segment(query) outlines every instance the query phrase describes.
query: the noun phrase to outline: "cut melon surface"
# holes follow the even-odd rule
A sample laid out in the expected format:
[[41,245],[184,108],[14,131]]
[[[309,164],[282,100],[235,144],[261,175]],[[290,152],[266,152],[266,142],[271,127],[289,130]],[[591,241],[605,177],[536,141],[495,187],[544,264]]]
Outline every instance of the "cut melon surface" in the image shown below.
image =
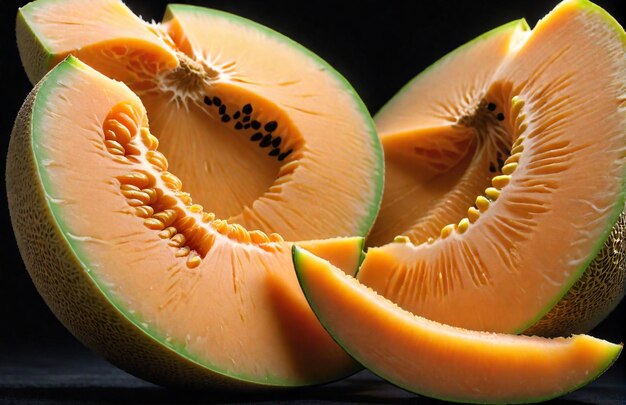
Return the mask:
[[[385,195],[377,222],[368,241],[370,248],[358,274],[359,280],[407,310],[430,319],[475,330],[559,336],[590,331],[619,303],[626,289],[626,239],[622,237],[625,220],[623,215],[626,174],[626,35],[620,25],[602,9],[587,1],[563,1],[530,31],[524,20],[514,21],[484,35],[448,55],[413,80],[377,114],[376,120],[386,157]],[[390,243],[397,234],[407,236]]]
[[136,16],[120,0],[37,0],[18,11],[17,36],[22,62],[33,83],[70,53],[107,76],[124,82],[141,98],[162,152],[167,155],[171,169],[184,183],[196,202],[219,217],[247,228],[277,233],[292,241],[367,234],[373,224],[382,197],[383,169],[382,149],[371,118],[362,102],[349,84],[325,62],[297,43],[259,24],[227,13],[200,7],[176,4],[168,6],[162,23],[146,23]]
[[[108,78],[72,56],[49,73],[30,94],[21,111],[11,138],[7,166],[7,195],[18,246],[35,285],[55,314],[78,338],[118,366],[138,376],[163,385],[250,389],[318,384],[347,376],[360,368],[327,334],[311,311],[299,287],[292,265],[291,244],[278,235],[252,230],[219,219],[196,204],[168,168],[167,158],[157,150],[158,140],[150,131],[146,112],[139,98],[124,84]],[[360,261],[363,237],[303,242],[306,247],[342,266],[347,273],[353,275]]]
[[373,372],[392,383],[414,393],[451,401],[481,403],[525,403],[545,400],[559,396],[585,385],[603,373],[619,356],[622,346],[585,335],[552,339],[472,331],[442,324],[409,313],[362,284],[328,262],[294,245],[293,259],[300,284],[309,303],[323,325],[340,345],[353,357]]

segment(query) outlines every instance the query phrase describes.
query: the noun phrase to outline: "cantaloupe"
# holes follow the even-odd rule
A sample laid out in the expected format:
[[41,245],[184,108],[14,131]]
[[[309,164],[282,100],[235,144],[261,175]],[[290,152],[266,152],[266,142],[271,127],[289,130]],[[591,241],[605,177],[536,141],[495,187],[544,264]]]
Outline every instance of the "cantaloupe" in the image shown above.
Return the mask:
[[[194,203],[168,168],[168,160],[157,149],[158,141],[149,128],[145,109],[136,95],[122,83],[108,78],[71,56],[55,68],[36,86],[20,111],[10,143],[7,165],[7,191],[11,218],[19,248],[33,282],[54,313],[78,338],[120,367],[143,378],[163,385],[223,388],[254,388],[309,385],[341,378],[360,368],[328,335],[312,313],[298,285],[292,265],[291,245],[279,235],[244,229],[241,225],[228,223]],[[308,242],[304,245],[354,274],[360,259],[364,238],[354,237]]]
[[385,152],[386,176],[382,210],[367,244],[371,246],[389,243],[369,250],[358,275],[359,280],[407,310],[430,319],[470,329],[551,336],[584,333],[601,321],[622,299],[626,286],[626,241],[624,237],[624,183],[626,179],[626,33],[602,8],[584,0],[563,1],[531,31],[523,20],[514,21],[480,37],[448,55],[414,79],[377,114],[376,121]]
[[619,356],[622,346],[585,335],[553,339],[472,331],[442,324],[411,314],[376,293],[328,262],[295,245],[293,258],[298,278],[308,301],[325,328],[348,353],[376,374],[396,385],[409,391],[449,401],[483,403],[527,403],[550,399],[583,386],[603,373]]
[[268,233],[276,232],[288,240],[303,240],[367,234],[375,219],[382,194],[383,165],[382,150],[372,121],[365,107],[350,85],[327,64],[302,46],[259,24],[227,13],[201,7],[177,4],[168,6],[162,24],[146,23],[136,16],[119,0],[38,0],[19,9],[16,26],[18,45],[23,65],[33,84],[70,53],[108,77],[123,81],[140,97],[146,109],[152,130],[159,140],[159,150],[167,156],[171,169],[183,182],[196,203],[225,220]]

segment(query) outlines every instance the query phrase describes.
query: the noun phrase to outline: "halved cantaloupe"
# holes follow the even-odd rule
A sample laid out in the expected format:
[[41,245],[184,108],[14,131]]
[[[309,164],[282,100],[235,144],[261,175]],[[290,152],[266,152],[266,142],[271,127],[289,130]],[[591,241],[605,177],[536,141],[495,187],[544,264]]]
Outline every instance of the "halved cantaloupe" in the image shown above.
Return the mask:
[[626,173],[626,33],[604,10],[586,1],[563,1],[530,32],[524,21],[516,21],[488,33],[442,59],[407,85],[376,117],[386,157],[387,171],[383,204],[369,244],[387,243],[396,235],[405,235],[387,245],[369,250],[359,274],[359,280],[406,309],[430,319],[471,329],[499,332],[523,332],[551,336],[586,332],[604,318],[622,299],[626,285],[626,241],[623,235],[626,219],[623,214]]
[[353,357],[379,376],[409,391],[441,399],[463,402],[488,403],[525,403],[550,399],[583,386],[603,373],[619,356],[623,347],[585,335],[553,339],[472,331],[441,324],[409,313],[376,293],[328,262],[294,245],[293,258],[299,281],[306,297],[321,322],[338,343]]
[[143,101],[153,130],[171,167],[197,202],[219,217],[247,228],[279,233],[287,240],[303,240],[367,234],[375,219],[382,193],[383,164],[381,146],[366,108],[348,83],[327,64],[298,44],[263,26],[230,14],[205,8],[185,5],[169,5],[162,24],[146,23],[136,16],[119,0],[37,0],[20,9],[17,20],[17,38],[22,62],[33,83],[67,55],[72,54],[107,76],[125,82]]
[[[181,190],[181,182],[169,172],[166,157],[157,150],[158,141],[150,132],[145,111],[138,97],[123,84],[108,78],[71,56],[47,75],[30,94],[19,115],[10,143],[7,165],[7,190],[11,219],[22,256],[35,285],[55,314],[78,338],[124,370],[162,385],[251,388],[305,385],[326,382],[352,373],[360,367],[328,336],[311,311],[297,283],[292,263],[290,244],[277,235],[250,230],[215,218],[215,214],[206,212]],[[359,263],[363,238],[351,238],[306,242],[307,247],[339,264],[353,275]]]

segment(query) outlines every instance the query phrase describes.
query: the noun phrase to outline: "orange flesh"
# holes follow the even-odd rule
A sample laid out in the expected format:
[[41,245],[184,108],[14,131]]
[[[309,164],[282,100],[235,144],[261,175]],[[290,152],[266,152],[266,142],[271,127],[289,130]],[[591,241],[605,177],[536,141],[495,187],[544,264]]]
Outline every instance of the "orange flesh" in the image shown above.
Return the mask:
[[337,341],[357,360],[380,376],[401,387],[414,392],[446,400],[469,402],[507,403],[546,399],[566,393],[588,382],[604,371],[619,355],[621,346],[585,335],[577,335],[571,338],[548,339],[471,331],[442,324],[417,316],[403,310],[327,262],[302,249],[295,249],[294,261],[300,282],[307,298],[320,320]]
[[[343,82],[310,56],[275,34],[229,15],[196,7],[176,5],[169,7],[163,25],[149,25],[136,17],[119,1],[99,1],[89,6],[65,7],[66,2],[46,3],[21,11],[28,24],[55,57],[48,69],[68,53],[76,54],[80,59],[108,76],[123,81],[138,94],[146,108],[153,132],[159,137],[161,151],[167,155],[171,170],[179,176],[196,202],[218,216],[248,228],[280,233],[287,240],[318,239],[367,233],[377,207],[378,186],[363,186],[380,182],[379,152],[371,124]],[[205,97],[212,101],[217,96],[220,105],[204,103]],[[67,30],[59,21],[76,23]],[[252,113],[243,113],[246,106],[251,106]],[[121,22],[111,24],[117,14]],[[225,108],[226,122],[219,108]],[[84,29],[89,29],[89,35],[81,36]],[[261,128],[252,126],[257,120]]]
[[[324,381],[355,370],[355,364],[332,340],[316,320],[299,288],[292,266],[290,247],[280,236],[247,231],[238,225],[230,225],[192,203],[188,194],[180,191],[180,181],[166,170],[167,160],[156,150],[157,142],[147,129],[147,117],[139,99],[124,85],[109,79],[81,63],[69,61],[72,65],[47,97],[46,111],[38,111],[38,128],[46,129],[34,141],[34,150],[50,206],[64,235],[103,291],[143,329],[164,339],[165,344],[201,363],[228,374],[269,384],[305,384]],[[335,250],[321,242],[319,251],[333,257],[343,257],[342,265],[357,267],[361,243],[358,238],[340,240]],[[307,242],[315,248],[316,242]]]
[[[434,191],[434,195],[415,196],[418,206],[425,207],[431,202],[435,211],[447,203],[437,202],[437,196],[464,212],[449,211],[445,220],[453,225],[441,228],[422,222],[406,233],[410,237],[420,235],[415,241],[422,244],[396,243],[370,249],[359,273],[359,280],[411,312],[442,322],[467,328],[500,332],[521,332],[544,315],[562,296],[577,279],[606,237],[623,205],[622,194],[626,152],[624,98],[626,70],[623,35],[609,24],[605,15],[585,3],[565,2],[537,24],[531,35],[510,50],[506,60],[492,78],[483,103],[494,103],[505,117],[488,128],[500,128],[514,148],[501,169],[511,176],[493,177],[493,188],[474,193],[478,180],[463,188],[463,197],[472,200],[466,206],[458,196],[460,188]],[[412,184],[396,172],[392,164],[386,178],[388,189],[404,181],[406,188],[393,191],[400,194],[412,187],[421,190],[427,185],[420,180]],[[470,166],[465,173],[492,177],[501,173],[490,173]],[[441,223],[441,217],[428,218],[429,210],[423,210],[425,221]],[[387,119],[382,119],[383,138],[396,139],[393,135],[384,136]],[[385,224],[385,203],[378,221]],[[382,115],[393,114],[395,106],[391,105]],[[406,165],[397,169],[411,171],[412,167]],[[452,168],[448,173],[458,177]]]

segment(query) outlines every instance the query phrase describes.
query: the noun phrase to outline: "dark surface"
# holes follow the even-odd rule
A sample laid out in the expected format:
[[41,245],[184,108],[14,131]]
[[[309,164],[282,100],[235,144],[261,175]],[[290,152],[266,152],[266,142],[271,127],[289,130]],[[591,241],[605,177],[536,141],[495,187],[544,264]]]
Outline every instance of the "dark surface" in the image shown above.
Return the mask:
[[[555,5],[557,1],[528,1],[512,4],[495,0],[445,1],[338,1],[245,0],[179,1],[225,10],[257,21],[291,37],[324,58],[351,82],[371,112],[375,113],[397,90],[420,71],[450,51],[488,30],[524,16],[532,26]],[[11,229],[4,190],[0,199],[0,380],[0,403],[13,402],[35,403],[60,402],[107,402],[140,403],[203,402],[289,401],[298,399],[309,403],[342,402],[398,403],[415,401],[416,397],[395,388],[366,373],[332,385],[271,396],[217,396],[213,394],[174,393],[145,383],[118,370],[81,347],[53,316],[37,293],[24,268]],[[3,108],[0,114],[0,155],[4,158],[13,121],[31,86],[22,70],[15,43],[14,24],[17,7],[27,3],[0,0],[0,13],[2,36],[0,40],[0,87]],[[610,372],[594,384],[563,399],[561,403],[626,403],[626,362],[623,356]],[[591,334],[615,342],[626,341],[626,301],[622,304]],[[128,0],[129,7],[146,19],[160,20],[167,1]],[[626,11],[623,0],[597,0],[598,4],[605,8],[620,22],[626,22]],[[0,164],[0,177],[4,179],[4,164]]]
[[[345,380],[319,387],[265,394],[231,394],[204,392],[185,392],[169,390],[147,383],[116,368],[81,347],[68,351],[30,351],[26,353],[19,351],[7,356],[0,365],[0,403],[67,403],[78,402],[91,403],[156,404],[179,403],[285,403],[294,402],[310,404],[369,403],[375,404],[422,403],[444,403],[439,401],[417,396],[390,385],[367,371],[361,372]],[[596,404],[617,405],[626,403],[625,375],[615,368],[600,379],[584,388],[565,396],[549,402],[553,404]]]

